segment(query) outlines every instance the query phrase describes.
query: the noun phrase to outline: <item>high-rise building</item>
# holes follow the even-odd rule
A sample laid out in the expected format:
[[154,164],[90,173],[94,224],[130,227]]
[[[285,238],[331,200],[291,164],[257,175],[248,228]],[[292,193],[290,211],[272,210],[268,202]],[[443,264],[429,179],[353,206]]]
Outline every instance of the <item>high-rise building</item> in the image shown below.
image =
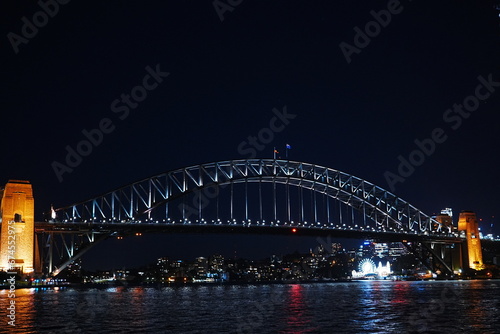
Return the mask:
[[442,230],[446,231],[451,232],[454,230],[453,225],[453,213],[451,208],[447,208],[442,210],[441,209],[441,213],[433,218],[437,220],[442,226]]
[[389,257],[393,258],[400,257],[400,256],[408,254],[409,252],[403,245],[401,242],[391,242],[393,243],[389,243],[389,247],[388,252]]
[[442,210],[441,211],[441,215],[447,215],[451,217],[453,217],[453,212],[452,208],[446,208]]
[[71,262],[67,267],[66,269],[67,275],[75,277],[80,277],[81,275],[82,259],[80,258],[76,260]]
[[216,254],[214,255],[212,255],[209,259],[209,269],[213,271],[223,271],[224,267],[224,258],[222,255]]
[[377,256],[381,258],[388,256],[389,252],[389,248],[387,243],[375,243],[374,252],[375,252],[375,256]]
[[158,258],[157,261],[156,266],[159,273],[164,274],[168,272],[169,265],[170,265],[168,257],[160,257],[162,258]]
[[206,277],[207,275],[208,267],[208,263],[207,258],[203,257],[198,257],[195,259],[195,263],[194,265],[197,276],[202,277]]
[[401,242],[378,243],[369,241],[365,241],[359,248],[357,255],[360,258],[373,258],[371,257],[388,258],[394,261],[394,258],[399,257],[403,255],[408,254],[408,250],[405,248]]

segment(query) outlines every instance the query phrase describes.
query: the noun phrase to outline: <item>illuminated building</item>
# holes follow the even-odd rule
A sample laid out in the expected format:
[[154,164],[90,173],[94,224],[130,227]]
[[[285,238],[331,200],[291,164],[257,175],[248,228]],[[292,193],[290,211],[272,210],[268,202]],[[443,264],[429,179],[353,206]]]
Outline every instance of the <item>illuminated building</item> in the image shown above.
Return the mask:
[[70,263],[67,268],[66,271],[68,275],[76,277],[80,277],[81,275],[81,265],[82,261],[81,258],[78,259]]
[[452,210],[451,208],[442,209],[440,214],[434,217],[438,222],[442,224],[442,227],[444,231],[448,231],[449,232],[453,231],[453,215]]
[[388,253],[389,248],[387,244],[388,243],[375,243],[375,255],[381,258],[386,256]]
[[1,228],[0,237],[0,269],[4,271],[17,271],[25,274],[32,273],[34,269],[34,201],[31,184],[27,181],[9,180],[5,187],[0,189],[0,196],[1,200],[0,209]]
[[[337,255],[335,254],[345,251],[340,243],[332,242],[331,243],[328,237],[325,243],[323,240],[320,240],[320,245],[319,245],[314,249],[314,253],[325,255],[327,254],[332,255]],[[310,250],[310,253],[313,253],[313,250]]]
[[157,261],[156,265],[158,269],[162,272],[166,272],[168,271],[169,263],[169,258],[167,257],[160,257],[162,258],[158,258]]
[[479,225],[475,213],[471,211],[462,211],[460,214],[458,224],[458,231],[462,232],[462,230],[465,234],[467,246],[467,250],[466,254],[469,267],[473,269],[478,270],[483,269],[482,251],[481,246],[479,234]]
[[406,255],[408,252],[401,242],[379,243],[365,241],[360,247],[357,254],[360,258],[376,256],[380,258],[388,258],[392,260],[403,255]]
[[207,276],[208,268],[208,263],[207,258],[203,257],[198,257],[195,259],[195,263],[194,265],[196,273],[197,276],[201,277],[205,277]]
[[343,251],[343,247],[342,247],[341,243],[331,243],[331,253],[332,255],[336,255],[338,253]]
[[449,217],[453,217],[453,210],[450,208],[446,208],[442,210],[441,211],[441,215],[448,215]]
[[209,259],[209,269],[216,272],[223,271],[224,267],[224,258],[222,255],[216,254],[214,255],[212,255]]
[[405,255],[409,253],[407,249],[405,248],[401,242],[392,242],[394,243],[389,243],[389,248],[388,255],[390,258],[394,258],[399,257]]

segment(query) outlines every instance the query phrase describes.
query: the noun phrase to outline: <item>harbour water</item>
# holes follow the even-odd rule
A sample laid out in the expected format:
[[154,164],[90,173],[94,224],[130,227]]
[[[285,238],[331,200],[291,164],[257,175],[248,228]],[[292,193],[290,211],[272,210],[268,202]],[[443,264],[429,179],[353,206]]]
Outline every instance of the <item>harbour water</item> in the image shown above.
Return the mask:
[[14,333],[364,333],[500,333],[500,280],[475,280],[471,281],[364,281],[333,283],[240,285],[200,285],[156,287],[56,288],[17,289],[15,300],[15,326],[8,325],[10,300],[7,289],[0,291],[0,331]]

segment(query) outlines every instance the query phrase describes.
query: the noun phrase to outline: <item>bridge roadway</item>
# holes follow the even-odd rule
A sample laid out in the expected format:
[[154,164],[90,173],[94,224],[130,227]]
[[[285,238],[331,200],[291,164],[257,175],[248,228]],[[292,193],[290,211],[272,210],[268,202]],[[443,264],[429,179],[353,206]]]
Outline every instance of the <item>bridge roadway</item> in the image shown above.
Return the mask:
[[454,234],[417,234],[367,230],[359,230],[351,228],[332,228],[308,226],[284,225],[231,224],[225,223],[217,224],[209,223],[205,224],[193,223],[101,223],[95,224],[89,223],[35,222],[35,234],[52,232],[73,234],[84,233],[107,234],[111,237],[116,236],[132,236],[138,233],[188,233],[251,234],[281,235],[296,236],[311,236],[362,239],[383,242],[420,242],[424,241],[433,243],[450,244],[462,243],[466,239]]

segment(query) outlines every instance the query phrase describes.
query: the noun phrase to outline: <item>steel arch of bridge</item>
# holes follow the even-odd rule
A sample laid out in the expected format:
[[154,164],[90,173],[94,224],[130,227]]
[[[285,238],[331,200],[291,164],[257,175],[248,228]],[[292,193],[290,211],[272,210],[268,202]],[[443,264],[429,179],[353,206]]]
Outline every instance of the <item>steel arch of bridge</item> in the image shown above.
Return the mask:
[[[62,223],[114,224],[207,224],[203,219],[202,206],[182,211],[182,219],[173,221],[169,217],[169,203],[186,195],[211,188],[216,190],[223,186],[245,183],[270,183],[294,186],[325,195],[349,206],[361,213],[365,220],[371,220],[373,226],[369,227],[366,223],[348,228],[366,232],[368,228],[378,232],[391,232],[421,235],[452,236],[451,231],[442,226],[439,222],[390,192],[367,181],[346,173],[334,169],[303,162],[268,159],[242,159],[208,163],[173,170],[128,185],[89,200],[55,210],[57,214],[57,221]],[[315,222],[311,224],[304,221],[290,221],[282,222],[272,221],[265,224],[276,226],[290,226],[329,229],[336,229],[332,224]],[[255,224],[255,220],[251,222],[246,213],[246,219],[238,222],[232,220],[227,222],[213,221],[208,224],[241,224],[246,225]],[[199,220],[190,221],[196,210]]]

